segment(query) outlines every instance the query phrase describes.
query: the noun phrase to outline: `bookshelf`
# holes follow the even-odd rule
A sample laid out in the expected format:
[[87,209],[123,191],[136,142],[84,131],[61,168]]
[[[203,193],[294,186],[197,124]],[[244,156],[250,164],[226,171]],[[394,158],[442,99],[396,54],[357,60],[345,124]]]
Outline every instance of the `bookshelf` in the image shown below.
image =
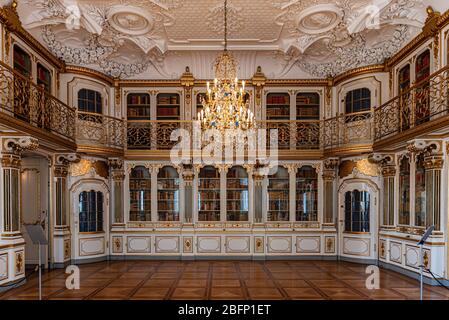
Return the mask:
[[227,183],[227,195],[226,199],[227,203],[227,221],[248,221],[248,210],[249,205],[248,184],[248,175],[245,169],[240,166],[229,168],[226,179]]
[[31,76],[32,68],[31,60],[30,55],[26,53],[26,52],[16,45],[14,45],[14,69],[27,78]]
[[130,221],[151,221],[151,178],[150,173],[148,169],[142,166],[139,166],[132,169],[129,180],[130,204]]
[[268,176],[268,200],[267,221],[289,221],[289,175],[287,169],[282,167],[278,167],[278,171],[273,175]]
[[157,95],[157,120],[180,120],[180,98],[179,94],[171,93],[162,93]]
[[39,63],[37,65],[37,83],[39,86],[43,86],[44,90],[48,93],[51,93],[51,75],[50,71],[43,66]]
[[320,114],[320,97],[318,93],[298,93],[296,97],[296,120],[319,120]]
[[157,181],[158,191],[157,190],[158,212],[158,221],[179,221],[179,177],[178,173],[175,168],[171,167],[164,167],[159,170]]
[[290,120],[290,95],[287,93],[268,93],[266,100],[266,120]]
[[426,220],[425,222],[426,212],[426,178],[424,162],[424,155],[420,153],[417,157],[415,173],[415,226],[426,226]]
[[146,93],[130,93],[127,97],[127,116],[128,120],[150,120],[151,104],[150,99],[150,95]]
[[220,221],[220,175],[219,170],[213,167],[209,166],[201,169],[199,173],[198,186],[198,221]]
[[296,221],[318,221],[317,211],[318,205],[318,176],[315,169],[310,166],[304,166],[298,170],[296,176]]
[[[418,124],[428,121],[430,116],[430,98],[428,92],[429,83],[426,81],[416,89],[416,108],[415,112],[416,114],[415,119]],[[430,52],[428,49],[417,57],[416,64],[416,83],[423,81],[430,75]]]

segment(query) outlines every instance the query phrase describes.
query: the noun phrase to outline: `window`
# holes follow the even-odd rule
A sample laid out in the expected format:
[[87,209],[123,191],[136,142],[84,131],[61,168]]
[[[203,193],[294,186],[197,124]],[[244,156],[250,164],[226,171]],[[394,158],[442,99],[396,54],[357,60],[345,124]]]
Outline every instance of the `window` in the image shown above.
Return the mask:
[[157,182],[158,186],[158,221],[179,221],[179,177],[178,173],[176,169],[172,167],[166,166],[159,170]]
[[78,110],[82,112],[85,112],[102,114],[102,97],[100,93],[96,91],[87,89],[81,89],[78,93]]
[[269,184],[268,185],[268,204],[267,221],[289,221],[289,174],[287,169],[283,167],[279,167],[276,173],[268,177]]
[[348,114],[356,113],[365,111],[369,111],[371,108],[371,91],[365,87],[360,89],[352,90],[346,94],[345,101],[345,113]]
[[248,191],[248,175],[246,170],[243,167],[237,166],[229,169],[227,173],[227,221],[248,221],[249,200]]
[[130,221],[151,221],[151,178],[149,170],[143,166],[138,166],[132,169],[129,180],[130,204],[130,215],[129,217]]
[[303,166],[297,171],[296,178],[296,221],[317,221],[318,219],[317,213],[318,189],[318,176],[315,169],[310,166]]
[[220,209],[221,211],[220,202],[220,174],[217,168],[210,166],[208,166],[201,169],[199,173],[198,198],[198,206],[199,210],[198,215],[198,221],[220,221]]
[[30,55],[27,53],[22,49],[16,45],[14,45],[14,69],[27,78],[31,76],[32,67]]
[[416,91],[415,98],[416,102],[415,113],[416,126],[429,120],[431,114],[430,105],[430,92],[429,82],[427,78],[430,76],[430,52],[431,51],[427,50],[421,54],[417,57],[415,70],[416,72],[416,82],[419,86],[414,90]]
[[103,203],[104,201],[102,192],[92,190],[90,191],[85,191],[80,193],[79,198],[79,232],[99,232],[103,231]]
[[370,232],[370,194],[366,191],[353,190],[355,191],[349,191],[345,193],[345,232]]
[[410,223],[410,165],[408,157],[404,157],[400,162],[399,183],[399,225],[409,225]]
[[409,64],[402,68],[399,72],[399,81],[398,92],[400,96],[399,101],[399,105],[401,117],[401,130],[405,130],[409,128],[410,124],[410,109],[409,105],[411,104],[410,97],[410,93],[406,91],[410,88],[410,66]]
[[421,153],[417,159],[416,165],[415,176],[415,226],[426,226],[426,180],[425,176],[426,176],[424,164],[424,157]]
[[43,87],[43,88],[47,93],[51,93],[51,72],[39,63],[37,65],[37,83],[38,85]]

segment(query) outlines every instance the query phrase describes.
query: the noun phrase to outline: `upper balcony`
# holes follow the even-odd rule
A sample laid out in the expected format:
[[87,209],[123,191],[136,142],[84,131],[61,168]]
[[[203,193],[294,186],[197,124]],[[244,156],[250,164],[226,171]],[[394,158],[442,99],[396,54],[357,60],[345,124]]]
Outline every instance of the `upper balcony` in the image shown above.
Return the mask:
[[446,66],[428,77],[420,81],[401,93],[397,96],[374,110],[374,148],[379,149],[387,147],[392,147],[397,144],[417,136],[421,136],[433,132],[437,132],[442,133],[441,129],[448,126],[449,96],[449,66]]
[[[4,64],[0,62],[0,108],[0,120],[3,126],[33,135],[46,142],[50,142],[59,147],[107,156],[120,156],[125,154],[130,156],[168,158],[170,149],[178,142],[171,141],[171,134],[175,129],[182,128],[192,132],[194,120],[124,120],[105,115],[78,111],[52,96],[42,88]],[[326,120],[269,120],[257,122],[257,127],[263,129],[277,129],[279,155],[281,159],[310,158],[320,158],[324,156],[339,156],[373,151],[373,146],[377,150],[428,132],[439,130],[447,125],[449,100],[449,66],[433,74],[372,111],[341,115]]]
[[9,130],[16,130],[40,138],[42,144],[59,149],[76,150],[75,119],[76,110],[70,107],[44,90],[44,88],[35,84],[30,80],[0,61],[0,123]]

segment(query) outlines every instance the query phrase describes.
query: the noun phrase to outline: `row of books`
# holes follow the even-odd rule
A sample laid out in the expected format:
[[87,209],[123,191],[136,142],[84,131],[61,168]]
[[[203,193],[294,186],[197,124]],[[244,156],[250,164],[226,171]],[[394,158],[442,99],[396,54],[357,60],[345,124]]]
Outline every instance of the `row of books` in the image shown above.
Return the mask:
[[179,181],[178,179],[174,179],[172,180],[158,181],[158,190],[169,189],[178,189],[179,185]]
[[267,216],[267,220],[270,221],[289,221],[289,215],[288,211],[283,211],[285,212],[268,212]]
[[150,211],[151,209],[151,202],[144,202],[142,207],[142,202],[141,204],[141,202],[130,201],[130,211],[141,211],[142,208],[143,208],[143,211]]
[[174,211],[178,212],[179,210],[179,208],[178,203],[172,202],[158,202],[158,210],[161,211]]
[[288,211],[289,209],[288,202],[270,202],[268,209],[270,211]]
[[157,100],[158,105],[164,105],[162,104],[170,105],[179,104],[179,96],[175,95],[170,95],[172,96],[158,96],[158,102]]
[[198,217],[199,221],[220,221],[220,213],[219,211],[217,212],[199,212]]
[[178,117],[179,115],[179,107],[158,107],[157,111],[157,115],[160,116],[169,116]]
[[220,203],[218,202],[201,202],[200,206],[199,211],[220,211]]
[[248,221],[248,213],[246,212],[228,212],[227,215],[227,221]]
[[175,192],[159,192],[158,195],[158,199],[159,201],[170,200],[177,200],[179,199],[178,194],[175,194]]
[[130,193],[130,200],[139,201],[147,200],[151,200],[151,192],[143,192],[143,196],[142,193],[142,192],[138,190],[131,190]]
[[271,180],[270,179],[268,188],[271,189],[288,189],[289,187],[289,181],[287,180]]
[[148,190],[148,192],[151,188],[151,179],[137,180],[130,179],[129,184],[129,189],[132,190]]
[[247,205],[245,209],[245,207],[243,207],[241,203],[236,201],[231,201],[233,202],[227,202],[227,206],[226,207],[228,211],[248,211],[247,207]]
[[159,211],[158,216],[159,221],[179,221],[179,213],[164,212],[160,212]]
[[286,108],[267,108],[267,117],[272,116],[289,116],[290,114],[290,110]]
[[137,105],[149,105],[150,103],[150,96],[147,94],[129,94],[127,100],[128,104]]
[[248,180],[246,179],[240,179],[238,180],[227,180],[227,187],[229,188],[242,189],[246,190],[248,187]]
[[199,186],[200,189],[213,189],[220,188],[220,181],[218,180],[212,180],[204,179],[200,179]]
[[128,107],[128,109],[127,113],[128,117],[150,117],[150,109],[148,108],[141,108],[143,107],[134,108]]
[[290,104],[290,100],[289,95],[268,95],[267,98],[267,104]]

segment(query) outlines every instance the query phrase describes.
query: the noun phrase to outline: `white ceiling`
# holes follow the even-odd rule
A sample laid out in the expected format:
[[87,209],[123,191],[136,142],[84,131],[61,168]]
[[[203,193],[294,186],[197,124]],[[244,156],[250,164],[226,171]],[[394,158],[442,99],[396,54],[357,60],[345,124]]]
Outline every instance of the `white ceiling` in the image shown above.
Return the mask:
[[[188,65],[196,78],[213,78],[212,63],[223,44],[223,0],[21,0],[18,7],[20,17],[25,27],[41,42],[70,65],[79,65],[93,68],[114,76],[151,79],[166,78],[178,78]],[[269,78],[321,78],[338,74],[352,68],[378,63],[395,53],[419,33],[426,19],[426,7],[431,1],[434,6],[449,7],[448,0],[336,0],[228,0],[229,46],[240,63],[239,77],[250,78],[259,64]]]

